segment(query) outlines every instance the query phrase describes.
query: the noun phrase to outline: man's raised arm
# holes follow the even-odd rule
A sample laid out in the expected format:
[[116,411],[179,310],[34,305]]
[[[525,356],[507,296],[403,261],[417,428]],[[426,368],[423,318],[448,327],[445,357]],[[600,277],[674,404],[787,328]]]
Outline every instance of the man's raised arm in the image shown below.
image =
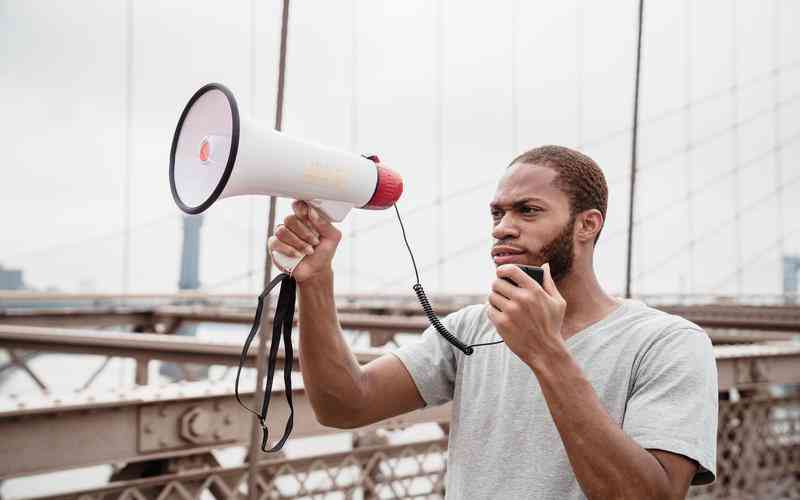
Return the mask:
[[295,202],[292,207],[295,214],[287,216],[270,240],[268,249],[292,256],[306,255],[294,270],[293,276],[297,282],[299,298],[300,360],[305,389],[319,422],[327,426],[341,428],[359,427],[421,408],[424,402],[404,365],[394,355],[386,354],[362,367],[358,363],[340,329],[334,299],[334,280],[331,264],[342,233],[315,210],[302,202]]

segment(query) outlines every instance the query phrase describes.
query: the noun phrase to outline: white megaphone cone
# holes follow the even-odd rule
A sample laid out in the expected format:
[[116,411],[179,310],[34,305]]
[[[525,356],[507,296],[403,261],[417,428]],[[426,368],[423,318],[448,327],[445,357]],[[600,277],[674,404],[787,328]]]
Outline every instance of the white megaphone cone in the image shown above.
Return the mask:
[[[169,172],[171,189],[174,200],[185,213],[198,214],[206,210],[218,199],[241,195],[259,195],[276,196],[306,201],[315,206],[332,221],[341,222],[352,208],[383,209],[391,207],[402,195],[402,178],[392,170],[377,166],[371,159],[292,138],[257,121],[239,115],[237,103],[231,91],[221,84],[213,83],[204,86],[194,94],[182,112],[172,141]],[[279,266],[291,272],[301,259],[274,252],[273,257]]]

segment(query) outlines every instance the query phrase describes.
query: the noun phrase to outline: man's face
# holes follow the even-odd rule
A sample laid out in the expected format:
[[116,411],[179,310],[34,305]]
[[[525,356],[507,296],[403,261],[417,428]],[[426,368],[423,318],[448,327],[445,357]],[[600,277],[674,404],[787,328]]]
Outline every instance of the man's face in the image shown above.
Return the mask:
[[508,168],[501,179],[490,207],[493,223],[492,233],[495,240],[491,255],[496,266],[510,263],[540,266],[549,261],[552,278],[557,282],[569,273],[574,259],[574,245],[573,238],[575,217],[571,215],[568,196],[552,183],[558,175],[552,168],[526,164],[516,164]]

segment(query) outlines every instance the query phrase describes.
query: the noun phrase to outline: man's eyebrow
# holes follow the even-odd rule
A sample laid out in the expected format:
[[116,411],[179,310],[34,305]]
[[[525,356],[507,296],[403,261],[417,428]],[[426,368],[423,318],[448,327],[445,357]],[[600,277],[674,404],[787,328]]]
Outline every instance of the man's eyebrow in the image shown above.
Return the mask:
[[[511,204],[512,208],[517,208],[529,202],[536,202],[544,205],[548,205],[546,201],[540,198],[536,197],[527,197],[512,202]],[[497,208],[502,208],[502,204],[495,202],[491,202],[489,206],[491,210]]]

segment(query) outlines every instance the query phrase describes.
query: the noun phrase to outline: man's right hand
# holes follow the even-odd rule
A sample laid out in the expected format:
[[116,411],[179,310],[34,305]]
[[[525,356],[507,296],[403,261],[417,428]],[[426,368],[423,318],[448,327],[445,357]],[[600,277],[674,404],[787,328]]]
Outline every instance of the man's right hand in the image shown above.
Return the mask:
[[[276,228],[274,236],[270,237],[268,244],[269,252],[278,252],[290,257],[296,257],[305,256],[295,268],[292,273],[293,278],[299,283],[332,272],[332,260],[341,237],[341,233],[324,214],[302,201],[293,201],[292,208],[294,213],[286,217],[283,223]],[[279,267],[276,261],[276,266],[284,272],[289,272]]]

